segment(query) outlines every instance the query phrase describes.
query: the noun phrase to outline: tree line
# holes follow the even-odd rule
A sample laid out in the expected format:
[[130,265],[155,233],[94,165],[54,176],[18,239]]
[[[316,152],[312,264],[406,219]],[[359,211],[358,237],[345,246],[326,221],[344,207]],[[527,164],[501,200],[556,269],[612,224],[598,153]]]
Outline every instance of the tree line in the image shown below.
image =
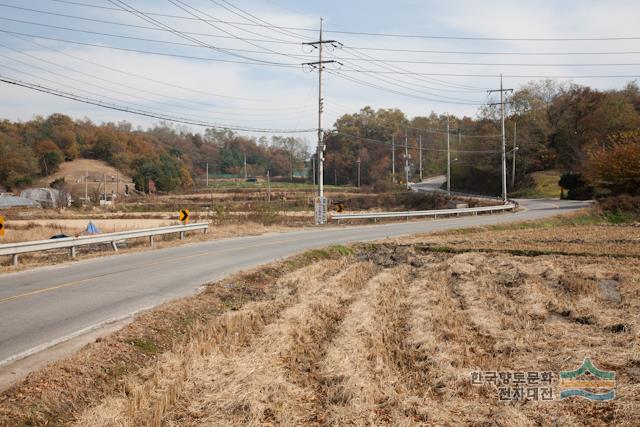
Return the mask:
[[[506,109],[506,126],[509,182],[511,178],[514,135],[517,135],[515,189],[531,186],[529,173],[557,168],[571,176],[578,186],[588,186],[605,193],[625,191],[637,194],[640,188],[640,90],[635,82],[628,83],[623,90],[599,91],[586,86],[544,80],[527,84],[514,92]],[[361,181],[362,185],[381,186],[390,185],[392,181],[392,141],[395,140],[395,160],[396,182],[405,181],[405,139],[410,157],[410,180],[417,180],[419,172],[419,146],[422,141],[423,176],[446,173],[447,122],[450,132],[452,190],[498,195],[501,191],[501,131],[499,106],[487,106],[479,110],[476,117],[458,117],[435,113],[410,119],[399,109],[374,109],[366,107],[355,113],[342,115],[326,138],[325,182],[340,184],[353,184],[357,182],[357,159],[361,160]]]
[[[193,186],[196,179],[204,176],[206,163],[211,174],[243,176],[246,157],[247,176],[265,175],[267,170],[274,176],[292,177],[306,169],[308,181],[312,180],[312,166],[307,161],[315,162],[304,141],[293,137],[250,138],[228,130],[208,129],[202,134],[192,132],[187,128],[161,123],[147,130],[135,129],[127,122],[95,124],[88,120],[74,120],[62,114],[54,114],[46,118],[39,117],[27,122],[0,121],[0,184],[8,189],[27,186],[39,177],[53,174],[62,162],[80,157],[103,160],[132,177],[139,190],[147,190],[148,181],[153,178],[159,191],[168,191]],[[594,192],[638,194],[640,185],[640,90],[635,82],[628,83],[622,90],[599,91],[586,86],[545,80],[526,84],[514,92],[506,109],[506,120],[509,182],[514,181],[516,190],[532,185],[530,177],[531,172],[558,169],[566,173],[563,182],[575,196],[591,197]],[[366,107],[357,112],[339,117],[331,130],[325,134],[325,184],[354,185],[358,183],[358,160],[360,160],[360,181],[362,185],[384,190],[405,180],[405,144],[409,155],[410,181],[418,180],[420,157],[424,176],[446,173],[447,163],[447,126],[451,151],[451,188],[459,191],[499,195],[501,190],[501,141],[500,112],[497,106],[485,106],[473,118],[433,113],[409,118],[400,109],[377,109]],[[511,177],[511,162],[516,134],[517,144],[515,176]],[[392,157],[396,174],[392,178]]]
[[203,134],[194,133],[185,128],[161,123],[147,130],[135,129],[129,122],[109,123],[98,125],[88,120],[74,120],[62,114],[54,114],[45,118],[41,117],[25,122],[0,121],[0,185],[9,190],[29,186],[38,178],[54,174],[62,162],[82,158],[103,160],[133,178],[138,190],[147,191],[149,180],[154,180],[159,191],[170,191],[180,188],[192,187],[196,179],[204,176],[208,162],[210,174],[243,175],[246,155],[248,176],[263,175],[269,170],[272,176],[290,177],[303,170],[308,155],[305,143],[301,140],[293,137],[251,138],[226,130],[207,129]]

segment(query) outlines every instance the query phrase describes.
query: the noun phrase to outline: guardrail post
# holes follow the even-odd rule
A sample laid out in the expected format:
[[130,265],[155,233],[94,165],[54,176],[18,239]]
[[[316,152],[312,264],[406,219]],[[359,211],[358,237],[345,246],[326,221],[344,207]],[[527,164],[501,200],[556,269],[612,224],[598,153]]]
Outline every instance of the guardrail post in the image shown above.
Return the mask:
[[150,236],[149,237],[149,243],[152,248],[154,245],[154,236],[152,235]]
[[180,240],[184,240],[184,231],[180,231]]
[[75,246],[71,246],[70,249],[70,254],[71,258],[75,258],[76,256],[76,248]]
[[208,229],[208,227],[205,227],[203,230],[203,234],[205,234],[206,236]]
[[13,254],[12,257],[12,265],[15,266],[13,267],[18,266],[18,260],[19,262],[18,255],[19,254]]
[[119,251],[118,250],[117,244],[116,241],[112,241],[111,244],[112,247],[115,252]]

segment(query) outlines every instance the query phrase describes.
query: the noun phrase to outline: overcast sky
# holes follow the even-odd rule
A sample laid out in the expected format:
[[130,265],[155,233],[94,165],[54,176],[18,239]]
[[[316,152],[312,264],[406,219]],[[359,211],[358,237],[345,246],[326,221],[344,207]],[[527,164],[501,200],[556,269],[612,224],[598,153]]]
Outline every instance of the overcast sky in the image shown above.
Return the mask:
[[[145,14],[147,20],[123,10],[108,0],[2,0],[0,7],[0,30],[12,32],[0,32],[0,75],[106,103],[214,124],[263,129],[311,129],[317,126],[317,73],[302,68],[299,63],[317,60],[317,50],[300,43],[316,40],[319,17],[325,17],[325,38],[338,40],[345,45],[340,49],[329,48],[325,59],[338,59],[344,65],[330,64],[324,76],[325,127],[330,127],[338,115],[359,110],[363,106],[400,108],[411,116],[428,114],[432,111],[474,116],[480,104],[488,101],[486,89],[499,87],[498,74],[505,74],[504,87],[515,88],[539,76],[640,76],[640,65],[640,48],[640,32],[637,28],[640,1],[429,1],[425,0],[359,1],[227,0],[122,0],[128,5]],[[125,120],[146,127],[158,120],[115,111],[3,84],[0,93],[0,117],[24,121],[36,116],[59,112],[96,122]],[[482,40],[376,36],[338,33],[330,31],[505,39],[594,38],[630,38],[626,40],[572,41]],[[621,88],[633,78],[576,78],[572,81],[603,89]],[[256,18],[278,26],[296,28],[290,31],[243,24],[260,22]],[[403,73],[468,74],[484,76],[461,76],[409,75]],[[405,50],[471,52],[476,54],[411,52]],[[239,64],[225,61],[272,63],[280,65]],[[155,15],[150,13],[191,17],[186,19]],[[570,64],[617,64],[613,65],[574,66]],[[232,22],[204,22],[199,18]],[[541,57],[531,53],[556,53]],[[590,53],[564,56],[557,53]],[[370,59],[406,62],[376,62]],[[195,131],[203,131],[202,127],[190,126]],[[489,54],[499,52],[519,55]],[[53,27],[65,27],[83,32]]]

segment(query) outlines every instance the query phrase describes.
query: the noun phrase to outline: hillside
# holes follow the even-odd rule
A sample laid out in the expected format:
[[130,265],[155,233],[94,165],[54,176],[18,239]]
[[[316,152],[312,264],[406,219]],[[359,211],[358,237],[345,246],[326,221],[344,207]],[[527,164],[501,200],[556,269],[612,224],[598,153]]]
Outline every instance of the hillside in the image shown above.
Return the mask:
[[42,187],[49,187],[52,182],[64,179],[65,188],[77,197],[84,197],[85,187],[85,178],[87,182],[87,192],[90,197],[96,192],[100,192],[104,191],[104,184],[106,179],[108,193],[124,194],[125,185],[133,186],[133,181],[131,177],[127,176],[117,169],[100,160],[84,159],[76,159],[72,161],[62,163],[57,172],[45,177],[39,179],[35,182],[35,186]]

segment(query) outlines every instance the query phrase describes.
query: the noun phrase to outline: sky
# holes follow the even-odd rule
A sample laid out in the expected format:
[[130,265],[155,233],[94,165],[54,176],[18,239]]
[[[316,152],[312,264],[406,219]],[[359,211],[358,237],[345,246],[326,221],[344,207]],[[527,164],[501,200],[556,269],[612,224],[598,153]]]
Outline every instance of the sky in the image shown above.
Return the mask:
[[200,133],[208,126],[229,127],[253,136],[287,133],[313,141],[317,125],[318,73],[302,63],[318,61],[318,48],[303,43],[319,40],[319,20],[323,17],[323,39],[342,43],[325,45],[324,59],[338,62],[328,63],[323,74],[324,128],[329,129],[340,115],[355,112],[366,105],[376,108],[400,108],[410,117],[437,112],[474,117],[481,105],[492,100],[486,90],[500,87],[499,74],[504,74],[504,88],[515,88],[547,76],[563,76],[556,80],[588,85],[601,90],[620,89],[640,75],[640,32],[635,29],[640,10],[639,1],[457,1],[403,0],[390,1],[196,0],[0,0],[0,78],[130,111],[118,111],[0,82],[0,118],[27,121],[38,115],[64,113],[78,119],[88,118],[97,123],[126,121],[146,129],[160,119],[130,112],[134,110],[188,121],[187,128]]

